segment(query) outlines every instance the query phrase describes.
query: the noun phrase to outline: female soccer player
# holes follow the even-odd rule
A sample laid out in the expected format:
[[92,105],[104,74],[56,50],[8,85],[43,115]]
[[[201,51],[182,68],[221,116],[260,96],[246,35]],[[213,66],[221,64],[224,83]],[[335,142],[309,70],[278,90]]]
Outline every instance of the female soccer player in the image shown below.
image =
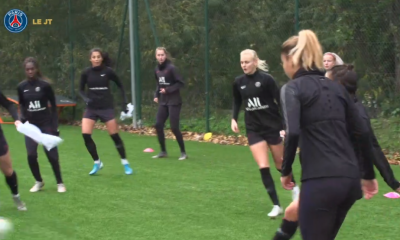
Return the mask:
[[[110,88],[110,81],[113,81],[117,85],[121,92],[122,102],[122,110],[127,112],[127,100],[123,85],[116,74],[111,68],[111,60],[108,55],[97,48],[95,48],[90,51],[90,57],[91,67],[86,68],[81,74],[80,85],[80,94],[87,106],[82,119],[82,133],[84,141],[88,151],[94,160],[94,164],[93,168],[89,174],[94,175],[104,166],[98,155],[96,145],[92,138],[92,134],[94,126],[97,120],[104,122],[121,158],[121,162],[124,167],[125,174],[129,175],[133,173],[128,161],[126,158],[126,154],[123,142],[118,133],[118,125],[115,119],[113,97]],[[85,93],[86,84],[88,88],[87,92]]]
[[[17,89],[21,114],[21,121],[27,121],[36,126],[44,133],[58,136],[58,121],[56,101],[54,92],[50,84],[44,80],[37,61],[31,57],[27,57],[24,62],[25,73],[27,78],[18,85]],[[26,136],[25,141],[28,157],[29,166],[36,182],[29,192],[38,192],[44,187],[44,183],[40,173],[39,164],[37,159],[38,155],[37,151],[38,145],[34,140]],[[49,151],[44,148],[45,153],[52,167],[57,183],[58,193],[66,192],[66,189],[62,179],[59,161],[59,156],[57,146]],[[49,101],[51,105],[51,110],[48,106]]]
[[[389,187],[396,191],[400,193],[400,183],[395,177],[390,165],[381,148],[373,131],[368,114],[362,102],[357,99],[356,94],[358,87],[357,83],[358,77],[355,71],[353,65],[345,64],[347,65],[335,66],[331,69],[329,77],[333,80],[337,81],[341,84],[344,85],[347,91],[353,99],[358,110],[362,118],[365,122],[368,127],[370,134],[372,138],[372,143],[374,155],[374,164]],[[356,144],[355,148],[357,156],[360,160],[361,163],[362,161],[361,149]]]
[[[257,53],[253,50],[248,49],[241,52],[241,64],[244,74],[236,78],[233,84],[233,116],[231,122],[231,127],[233,132],[238,133],[239,131],[237,121],[241,105],[243,101],[246,106],[245,111],[245,125],[249,146],[254,158],[258,165],[260,170],[262,181],[274,205],[272,210],[267,216],[275,217],[283,213],[283,209],[281,208],[273,179],[270,172],[270,166],[268,156],[268,147],[271,151],[276,167],[280,172],[283,155],[283,147],[279,132],[283,129],[283,120],[280,113],[279,96],[279,89],[273,77],[267,73],[268,69],[266,62],[258,58]],[[293,199],[298,193],[298,186],[293,191]]]
[[[364,107],[356,97],[358,77],[354,70],[352,65],[337,65],[332,68],[327,77],[338,82],[343,85],[344,85],[347,91],[354,100],[356,107],[369,128],[372,138],[374,154],[374,164],[389,187],[400,193],[400,182],[395,178],[392,170],[377,141],[372,129],[369,118]],[[273,240],[289,240],[294,234],[297,228],[298,222],[298,200],[291,203],[285,210],[285,215],[280,228],[277,232]],[[361,150],[355,142],[354,149],[359,162],[362,167],[362,157]]]
[[180,94],[180,90],[184,85],[183,80],[176,67],[172,63],[172,59],[169,53],[164,47],[157,47],[155,53],[158,64],[155,70],[155,76],[157,83],[156,90],[154,96],[154,102],[158,103],[158,108],[155,126],[159,143],[161,148],[161,152],[152,158],[163,158],[167,157],[167,152],[165,144],[164,126],[168,116],[170,119],[171,130],[175,136],[180,148],[181,155],[177,160],[184,160],[188,158],[185,150],[185,146],[182,134],[180,130],[179,122],[180,118],[180,113],[182,105],[182,100]]
[[[3,173],[5,177],[6,182],[11,191],[14,202],[16,205],[18,210],[23,211],[27,210],[25,203],[21,201],[18,189],[18,184],[17,175],[12,166],[12,161],[10,156],[8,144],[6,140],[3,132],[1,126],[0,127],[0,168]],[[17,127],[20,123],[17,110],[11,102],[4,96],[2,92],[0,92],[0,105],[7,109],[13,118]]]
[[331,52],[326,52],[323,56],[323,64],[324,68],[326,71],[325,75],[327,78],[330,72],[333,67],[339,65],[343,65],[344,63],[342,59],[335,53]]
[[327,80],[319,69],[322,69],[322,51],[317,36],[310,30],[301,30],[298,36],[293,36],[283,43],[281,51],[281,58],[286,75],[291,79],[281,90],[281,99],[286,125],[285,147],[281,181],[284,189],[292,189],[295,184],[291,182],[292,166],[295,158],[299,137],[301,136],[302,189],[300,193],[299,212],[300,229],[303,239],[308,240],[314,239],[323,240],[334,239],[354,202],[362,197],[358,162],[354,152],[348,131],[348,126],[363,151],[363,167],[362,186],[366,198],[370,198],[377,193],[377,184],[373,167],[373,155],[368,128],[360,117],[352,99],[342,86],[332,81]]

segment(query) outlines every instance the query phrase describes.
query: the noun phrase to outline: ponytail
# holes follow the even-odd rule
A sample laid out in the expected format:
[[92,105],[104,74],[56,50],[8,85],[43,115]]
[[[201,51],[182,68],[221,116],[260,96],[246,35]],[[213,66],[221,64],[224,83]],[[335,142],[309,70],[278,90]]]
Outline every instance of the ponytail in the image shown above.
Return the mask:
[[110,58],[108,53],[107,52],[103,52],[105,53],[102,53],[103,63],[104,66],[108,67],[112,67],[113,63],[112,59]]
[[316,35],[313,31],[309,30],[301,30],[298,35],[290,38],[284,42],[282,46],[281,53],[288,54],[286,55],[292,56],[293,66],[299,66],[307,70],[310,70],[314,68],[323,69],[322,58],[323,60],[322,48]]

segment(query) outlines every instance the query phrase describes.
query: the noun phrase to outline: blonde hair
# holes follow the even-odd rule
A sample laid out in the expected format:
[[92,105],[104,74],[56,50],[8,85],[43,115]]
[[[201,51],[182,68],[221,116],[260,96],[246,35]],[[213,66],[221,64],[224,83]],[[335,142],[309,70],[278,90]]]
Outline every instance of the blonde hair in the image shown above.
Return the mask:
[[263,60],[259,59],[258,55],[257,55],[256,51],[255,51],[251,49],[245,49],[239,54],[242,55],[247,53],[252,55],[253,56],[253,60],[257,60],[257,68],[263,71],[268,72],[269,68],[268,69],[268,65],[265,60]]
[[281,49],[281,53],[285,54],[292,57],[292,59],[294,66],[300,66],[307,70],[310,70],[314,68],[323,69],[323,59],[322,48],[316,35],[313,31],[309,30],[303,30],[299,32],[298,36],[292,36],[282,44]]
[[160,50],[164,51],[164,52],[166,55],[166,59],[172,62],[174,60],[171,55],[167,50],[165,47],[157,47],[155,51],[155,55],[159,49]]

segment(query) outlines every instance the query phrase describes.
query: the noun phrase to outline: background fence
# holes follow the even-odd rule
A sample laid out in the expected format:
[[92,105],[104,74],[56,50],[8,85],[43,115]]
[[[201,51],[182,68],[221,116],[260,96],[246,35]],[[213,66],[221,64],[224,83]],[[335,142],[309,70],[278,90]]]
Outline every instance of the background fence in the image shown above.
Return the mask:
[[[139,107],[137,114],[146,126],[154,123],[156,108],[153,98],[156,82],[153,71],[156,65],[154,50],[157,46],[166,46],[175,59],[175,63],[184,77],[186,85],[182,92],[184,101],[182,116],[182,126],[184,130],[229,132],[231,111],[231,85],[235,77],[242,73],[239,62],[239,51],[248,48],[256,50],[261,58],[266,60],[270,66],[270,72],[282,86],[287,80],[280,65],[280,44],[300,29],[311,29],[316,32],[325,50],[338,53],[346,62],[355,64],[360,77],[360,97],[365,101],[374,117],[400,114],[398,93],[400,89],[400,2],[393,0],[367,1],[345,0],[301,0],[283,1],[261,0],[133,0],[134,8],[136,63],[135,67],[137,103]],[[110,53],[116,62],[114,67],[122,80],[129,95],[131,95],[128,14],[127,0],[97,0],[93,1],[77,0],[9,0],[0,2],[0,13],[4,15],[10,10],[16,8],[25,12],[29,19],[29,25],[23,32],[16,34],[8,32],[4,27],[0,27],[0,86],[3,91],[14,91],[18,82],[24,78],[22,63],[25,57],[34,56],[39,60],[43,73],[52,80],[57,93],[76,99],[81,71],[89,65],[89,49],[99,47]],[[52,25],[32,25],[32,19],[53,19]],[[83,105],[79,103],[78,109],[82,110]],[[81,116],[82,111],[78,111],[77,118]],[[119,90],[112,88],[116,95]]]

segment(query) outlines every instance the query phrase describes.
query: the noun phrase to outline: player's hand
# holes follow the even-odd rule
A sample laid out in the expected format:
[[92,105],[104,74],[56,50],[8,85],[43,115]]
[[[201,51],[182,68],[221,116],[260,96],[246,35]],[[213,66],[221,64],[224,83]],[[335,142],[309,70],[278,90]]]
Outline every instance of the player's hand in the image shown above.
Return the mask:
[[378,183],[376,179],[370,180],[365,180],[363,178],[361,182],[362,186],[362,190],[364,194],[365,199],[370,199],[375,195],[378,193]]
[[22,124],[22,122],[18,120],[17,119],[14,123],[17,128],[19,124]]
[[281,177],[281,183],[284,189],[289,190],[293,190],[293,189],[295,185],[293,181],[292,183],[292,173],[287,176]]
[[166,94],[166,89],[165,88],[161,88],[160,91],[160,93],[165,94]]
[[231,121],[231,128],[233,132],[238,133],[239,133],[239,129],[237,123],[233,118]]
[[154,102],[158,103],[158,98],[154,98],[153,102],[154,100]]

